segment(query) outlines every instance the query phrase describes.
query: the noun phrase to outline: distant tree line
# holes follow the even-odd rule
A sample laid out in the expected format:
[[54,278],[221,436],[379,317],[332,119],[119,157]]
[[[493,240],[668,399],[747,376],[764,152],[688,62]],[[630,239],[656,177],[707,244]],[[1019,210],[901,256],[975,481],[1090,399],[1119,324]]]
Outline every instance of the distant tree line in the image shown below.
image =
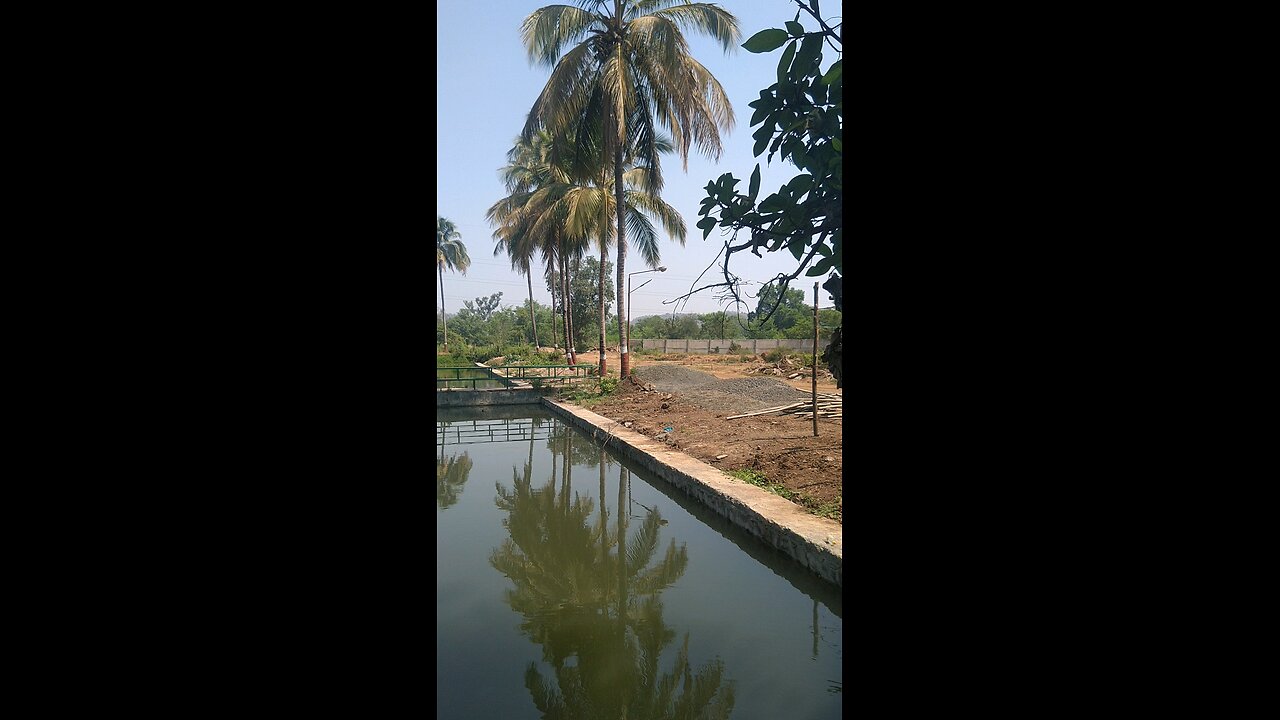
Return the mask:
[[[777,286],[762,291],[755,310],[742,315],[729,311],[700,314],[652,315],[632,319],[631,338],[746,339],[809,339],[813,337],[813,310],[800,290],[788,289],[777,310],[763,323],[757,323],[758,317],[777,303]],[[529,301],[502,308],[502,292],[463,302],[462,309],[448,317],[449,340],[471,346],[508,346],[516,344],[533,344],[535,333],[530,321]],[[571,314],[581,316],[581,322],[574,323],[579,351],[595,348],[599,332],[592,322],[599,304],[599,266],[596,258],[587,256],[570,273]],[[532,305],[538,336],[544,343],[552,341],[553,327],[560,318],[559,311],[535,301]],[[841,325],[841,311],[824,309],[819,311],[819,335],[821,340],[829,339],[833,329]],[[617,320],[610,317],[606,329],[607,344],[615,347],[619,338]],[[606,309],[610,307],[608,300],[613,294],[612,281],[607,279],[605,286]],[[443,344],[443,325],[437,322],[437,344]],[[563,347],[563,336],[555,341],[557,347]],[[613,264],[605,262],[606,277]]]

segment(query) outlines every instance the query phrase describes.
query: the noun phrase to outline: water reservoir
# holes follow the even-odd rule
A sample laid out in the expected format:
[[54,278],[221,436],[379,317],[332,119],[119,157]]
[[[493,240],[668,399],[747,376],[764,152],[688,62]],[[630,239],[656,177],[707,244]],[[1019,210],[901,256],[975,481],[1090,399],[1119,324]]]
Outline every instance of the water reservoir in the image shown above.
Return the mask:
[[817,720],[842,716],[842,592],[642,469],[633,466],[536,405],[502,407],[440,409],[437,424],[437,546],[437,716],[443,718],[707,718]]

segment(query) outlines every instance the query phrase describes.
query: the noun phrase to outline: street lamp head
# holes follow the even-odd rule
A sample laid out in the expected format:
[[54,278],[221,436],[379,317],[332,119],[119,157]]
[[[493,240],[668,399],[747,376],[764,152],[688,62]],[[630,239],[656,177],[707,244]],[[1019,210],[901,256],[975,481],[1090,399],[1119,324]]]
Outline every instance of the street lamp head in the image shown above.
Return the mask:
[[664,272],[668,269],[665,267],[661,267],[657,268],[659,272]]

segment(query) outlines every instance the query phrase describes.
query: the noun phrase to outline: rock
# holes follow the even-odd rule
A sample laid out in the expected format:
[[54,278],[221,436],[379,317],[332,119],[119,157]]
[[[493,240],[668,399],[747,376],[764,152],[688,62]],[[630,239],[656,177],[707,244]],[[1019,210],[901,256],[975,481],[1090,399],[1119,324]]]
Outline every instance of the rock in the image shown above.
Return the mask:
[[668,402],[665,402],[661,403],[661,409],[667,409],[671,406]]
[[826,461],[833,462],[834,460],[834,458],[830,456],[828,456],[824,458]]
[[728,454],[723,454],[716,456],[715,460],[720,460],[728,456],[726,455]]
[[633,422],[629,421],[625,421],[623,424],[625,428],[630,428],[633,426]]

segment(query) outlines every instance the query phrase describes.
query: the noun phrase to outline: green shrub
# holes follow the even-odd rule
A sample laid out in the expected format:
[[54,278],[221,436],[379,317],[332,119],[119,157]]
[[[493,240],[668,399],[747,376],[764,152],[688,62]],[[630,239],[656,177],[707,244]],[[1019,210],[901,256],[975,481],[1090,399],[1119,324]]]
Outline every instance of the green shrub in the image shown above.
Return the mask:
[[538,352],[532,345],[525,343],[513,345],[505,348],[503,354],[507,360],[505,364],[526,363],[530,363],[540,356]]
[[730,475],[742,481],[761,486],[767,485],[768,481],[766,476],[752,469],[742,469],[738,470],[728,471]]
[[468,355],[464,354],[459,350],[455,348],[451,348],[451,354],[447,355],[438,355],[436,361],[436,367],[471,367],[473,364]]
[[607,377],[599,380],[584,381],[580,384],[566,388],[560,392],[559,398],[578,405],[588,408],[617,388],[618,379]]
[[776,348],[767,350],[761,354],[762,359],[768,362],[775,363],[781,361],[788,353],[785,348]]

